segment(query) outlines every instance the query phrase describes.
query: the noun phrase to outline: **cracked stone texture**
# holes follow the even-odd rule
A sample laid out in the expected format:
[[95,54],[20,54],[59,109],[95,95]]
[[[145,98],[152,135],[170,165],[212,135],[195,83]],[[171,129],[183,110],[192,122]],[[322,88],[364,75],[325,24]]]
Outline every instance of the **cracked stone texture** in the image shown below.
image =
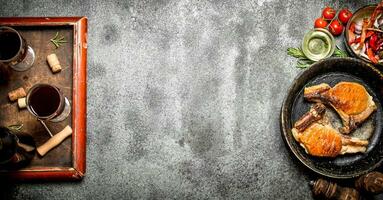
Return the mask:
[[144,0],[130,1],[16,1],[0,0],[0,16],[87,16],[89,20],[88,45],[88,58],[87,175],[81,183],[46,183],[12,184],[2,183],[0,199],[216,199],[312,199],[308,183],[313,177],[305,168],[292,160],[280,136],[279,119],[280,106],[289,86],[300,70],[294,67],[296,60],[286,55],[286,48],[299,46],[305,32],[312,28],[314,19],[319,17],[324,6],[347,7],[354,11],[360,6],[377,1],[299,1],[293,0],[279,1],[275,0],[241,1]]

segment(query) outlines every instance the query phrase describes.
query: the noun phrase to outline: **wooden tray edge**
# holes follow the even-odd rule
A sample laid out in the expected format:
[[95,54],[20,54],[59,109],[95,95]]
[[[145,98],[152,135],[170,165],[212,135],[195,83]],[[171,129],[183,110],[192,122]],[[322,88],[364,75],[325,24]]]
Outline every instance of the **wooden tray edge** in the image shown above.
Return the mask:
[[72,25],[76,26],[80,21],[87,21],[87,18],[83,16],[78,16],[80,17],[0,17],[0,21],[3,25],[14,26],[48,26],[67,25]]
[[87,17],[0,17],[0,24],[8,26],[73,26],[74,33],[73,50],[73,73],[72,126],[73,131],[72,138],[72,147],[73,167],[41,167],[23,170],[6,172],[0,172],[0,176],[11,181],[35,181],[39,180],[46,181],[59,181],[82,180],[86,172],[86,101],[87,93],[86,95],[87,49]]
[[73,160],[74,168],[80,173],[84,175],[86,171],[86,119],[87,113],[86,109],[87,87],[87,82],[86,77],[87,69],[87,18],[83,17],[85,18],[80,18],[74,27],[74,53],[78,55],[73,57],[73,70],[74,76],[73,83],[73,96],[72,125],[74,128],[74,136],[72,141],[73,151]]
[[59,167],[51,168],[42,167],[40,168],[33,168],[33,170],[27,170],[13,171],[5,173],[0,174],[1,179],[4,179],[11,182],[21,182],[28,181],[32,182],[39,181],[79,181],[83,179],[84,175],[84,174],[77,170],[78,169],[72,168]]

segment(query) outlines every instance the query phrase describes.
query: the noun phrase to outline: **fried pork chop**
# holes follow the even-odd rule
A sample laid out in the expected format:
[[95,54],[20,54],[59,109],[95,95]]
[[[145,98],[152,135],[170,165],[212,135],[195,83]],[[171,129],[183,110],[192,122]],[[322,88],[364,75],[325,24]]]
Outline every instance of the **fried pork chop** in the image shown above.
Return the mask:
[[343,126],[339,131],[343,134],[348,134],[354,130],[368,118],[377,108],[377,107],[372,97],[367,91],[364,86],[358,83],[350,82],[340,82],[332,88],[327,84],[325,83],[305,88],[304,91],[304,97],[309,101],[323,103],[329,105],[334,108],[339,115],[342,120]]
[[302,116],[294,125],[292,132],[295,139],[305,149],[307,153],[314,156],[323,157],[335,157],[339,155],[350,153],[365,152],[369,141],[356,138],[354,138],[340,134],[337,130],[333,128],[331,124],[327,120],[323,120],[323,116],[327,108],[322,103],[317,103],[311,108],[309,112]]

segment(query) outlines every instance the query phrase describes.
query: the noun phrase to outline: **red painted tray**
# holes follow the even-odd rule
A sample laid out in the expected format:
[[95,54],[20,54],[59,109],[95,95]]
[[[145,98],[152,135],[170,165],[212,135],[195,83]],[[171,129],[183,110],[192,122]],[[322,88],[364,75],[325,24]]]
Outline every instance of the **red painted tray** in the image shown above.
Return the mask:
[[[0,86],[0,126],[8,126],[14,124],[24,124],[22,131],[31,134],[34,138],[38,146],[47,141],[50,137],[39,123],[26,109],[18,110],[17,105],[8,101],[7,97],[7,93],[12,90],[21,86],[27,90],[33,85],[37,83],[48,83],[58,86],[69,100],[72,108],[71,116],[62,122],[58,123],[49,123],[47,124],[53,133],[57,133],[67,125],[71,126],[73,130],[72,137],[66,140],[43,157],[41,157],[36,154],[30,165],[25,168],[18,170],[0,170],[0,177],[18,181],[31,180],[81,180],[85,174],[86,164],[86,75],[87,53],[87,17],[23,17],[19,18],[0,18],[0,26],[9,26],[19,31],[29,44],[35,51],[36,58],[32,68],[24,72],[11,71],[9,84]],[[59,58],[63,70],[59,73],[53,75],[46,61],[46,56],[54,52]],[[68,43],[57,48],[49,41],[58,32],[64,36]]]

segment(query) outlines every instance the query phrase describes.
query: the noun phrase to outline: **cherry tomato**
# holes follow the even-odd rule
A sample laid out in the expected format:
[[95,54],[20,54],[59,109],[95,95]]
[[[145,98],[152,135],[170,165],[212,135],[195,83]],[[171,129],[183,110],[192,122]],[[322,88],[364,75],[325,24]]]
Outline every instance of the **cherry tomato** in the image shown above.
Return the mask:
[[347,24],[347,23],[352,16],[353,14],[346,8],[344,9],[343,9],[339,12],[338,17],[338,18],[343,24]]
[[314,27],[317,28],[325,28],[328,24],[328,22],[321,17],[319,19],[318,17],[315,21]]
[[335,16],[336,15],[336,11],[332,8],[328,6],[322,11],[322,15],[324,19],[329,20],[333,19]]
[[338,21],[340,20],[334,20],[330,23],[329,27],[329,31],[335,36],[337,36],[341,34],[343,30],[343,25]]

